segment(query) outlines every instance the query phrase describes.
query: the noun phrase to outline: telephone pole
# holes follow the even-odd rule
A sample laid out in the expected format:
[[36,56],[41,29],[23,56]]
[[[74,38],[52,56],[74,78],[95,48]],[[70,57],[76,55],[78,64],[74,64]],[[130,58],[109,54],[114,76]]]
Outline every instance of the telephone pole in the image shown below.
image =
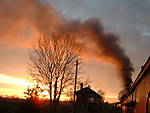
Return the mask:
[[78,62],[78,58],[76,61],[76,69],[75,76],[74,89],[74,99],[73,106],[74,104],[73,108],[73,112],[75,113],[75,102],[76,104],[75,96],[76,88],[77,80],[78,68],[79,63]]

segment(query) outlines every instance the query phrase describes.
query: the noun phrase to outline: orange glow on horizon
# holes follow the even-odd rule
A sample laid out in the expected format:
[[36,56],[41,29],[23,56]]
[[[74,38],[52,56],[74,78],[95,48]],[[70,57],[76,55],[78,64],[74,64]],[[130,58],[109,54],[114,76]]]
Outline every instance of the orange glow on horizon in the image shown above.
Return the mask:
[[0,83],[6,83],[7,84],[19,86],[26,87],[30,85],[32,84],[30,83],[26,80],[25,79],[21,79],[10,77],[6,75],[0,74]]
[[[10,87],[8,88],[0,87],[0,95],[4,96],[8,95],[6,96],[15,96],[21,98],[26,98],[23,96],[25,96],[23,92],[25,92],[28,86],[31,86],[32,88],[33,84],[34,83],[29,82],[28,80],[16,78],[11,77],[7,75],[1,74],[0,72],[0,85],[3,84],[7,85],[8,86]],[[41,96],[38,97],[42,99],[43,98],[42,95],[45,95],[44,99],[47,98],[49,99],[49,95],[47,91],[44,91]],[[70,98],[63,95],[62,95],[60,99],[62,101],[69,100]]]
[[23,92],[26,91],[27,87],[32,85],[33,84],[28,81],[24,79],[14,78],[7,75],[1,74],[0,75],[0,85],[4,84],[6,87],[4,87],[4,86],[0,88],[0,95],[15,96],[19,97],[20,98],[24,98],[24,96]]
[[[3,96],[9,96],[9,97],[13,96],[21,98],[25,98],[24,99],[26,98],[23,96],[25,96],[23,92],[25,92],[28,86],[31,86],[32,88],[33,84],[34,83],[32,83],[27,80],[23,79],[15,78],[2,74],[0,74],[0,85],[5,84],[3,85],[7,85],[7,87],[0,87],[0,95]],[[105,97],[105,101],[111,102],[115,102],[118,101],[117,97],[115,96],[110,95],[106,95]],[[47,91],[44,91],[41,96],[39,96],[39,99],[49,99],[49,95]],[[60,101],[69,101],[70,99],[71,98],[64,95],[61,95]],[[42,95],[45,95],[44,98]]]

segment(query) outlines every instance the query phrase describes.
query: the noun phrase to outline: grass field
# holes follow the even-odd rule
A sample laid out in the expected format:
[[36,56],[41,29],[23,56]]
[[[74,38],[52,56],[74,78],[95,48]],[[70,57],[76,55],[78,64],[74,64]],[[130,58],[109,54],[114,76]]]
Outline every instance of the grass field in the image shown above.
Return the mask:
[[[13,98],[6,98],[0,97],[0,113],[50,113],[50,106],[47,101],[40,103],[34,103],[23,99]],[[96,105],[92,105],[88,107],[88,109],[84,110],[86,109],[81,110],[77,108],[75,109],[76,113],[120,113],[120,109],[119,108],[115,108],[112,104],[107,103],[103,103],[103,104]],[[71,102],[60,102],[59,106],[58,107],[57,113],[73,113],[73,103]]]

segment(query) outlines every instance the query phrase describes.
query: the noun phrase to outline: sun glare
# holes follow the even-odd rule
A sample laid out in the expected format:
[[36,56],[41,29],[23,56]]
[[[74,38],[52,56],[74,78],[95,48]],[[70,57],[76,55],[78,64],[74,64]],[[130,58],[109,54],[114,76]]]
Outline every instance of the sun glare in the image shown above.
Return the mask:
[[[23,92],[25,92],[28,86],[33,86],[33,84],[27,80],[18,78],[14,78],[7,75],[1,74],[0,75],[0,85],[2,84],[9,85],[9,87],[1,87],[0,90],[1,90],[0,95],[7,96],[5,95],[10,96],[16,96],[21,98],[25,98]],[[45,91],[38,97],[41,99],[47,99],[45,98],[49,99],[49,95],[47,91]],[[70,98],[64,95],[62,95],[60,99],[61,101],[65,101],[70,99]]]
[[15,78],[10,77],[6,75],[0,74],[0,83],[6,83],[7,84],[21,86],[26,87],[31,84],[31,82],[30,84],[27,80]]
[[2,87],[0,88],[1,90],[0,95],[15,96],[22,98],[24,98],[24,94],[23,93],[26,89],[26,88],[32,84],[33,83],[31,83],[24,79],[14,78],[7,75],[1,74],[0,75],[0,85],[4,84],[10,87]]

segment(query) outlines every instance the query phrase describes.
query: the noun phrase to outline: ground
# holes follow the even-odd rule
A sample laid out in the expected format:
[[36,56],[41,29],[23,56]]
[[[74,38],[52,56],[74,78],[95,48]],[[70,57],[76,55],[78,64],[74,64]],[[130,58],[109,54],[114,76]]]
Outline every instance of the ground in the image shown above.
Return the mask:
[[[34,104],[31,102],[26,100],[13,98],[2,98],[1,96],[0,101],[0,113],[49,113],[49,107],[50,109],[48,102],[40,103],[34,103]],[[82,113],[112,113],[120,113],[120,109],[119,108],[115,108],[112,104],[107,103],[103,103],[103,104],[94,106],[95,108],[92,107],[92,106],[87,109],[89,110],[83,110]],[[73,103],[71,102],[60,102],[57,113],[73,113]],[[81,111],[80,110],[76,110],[76,113],[81,113]]]

